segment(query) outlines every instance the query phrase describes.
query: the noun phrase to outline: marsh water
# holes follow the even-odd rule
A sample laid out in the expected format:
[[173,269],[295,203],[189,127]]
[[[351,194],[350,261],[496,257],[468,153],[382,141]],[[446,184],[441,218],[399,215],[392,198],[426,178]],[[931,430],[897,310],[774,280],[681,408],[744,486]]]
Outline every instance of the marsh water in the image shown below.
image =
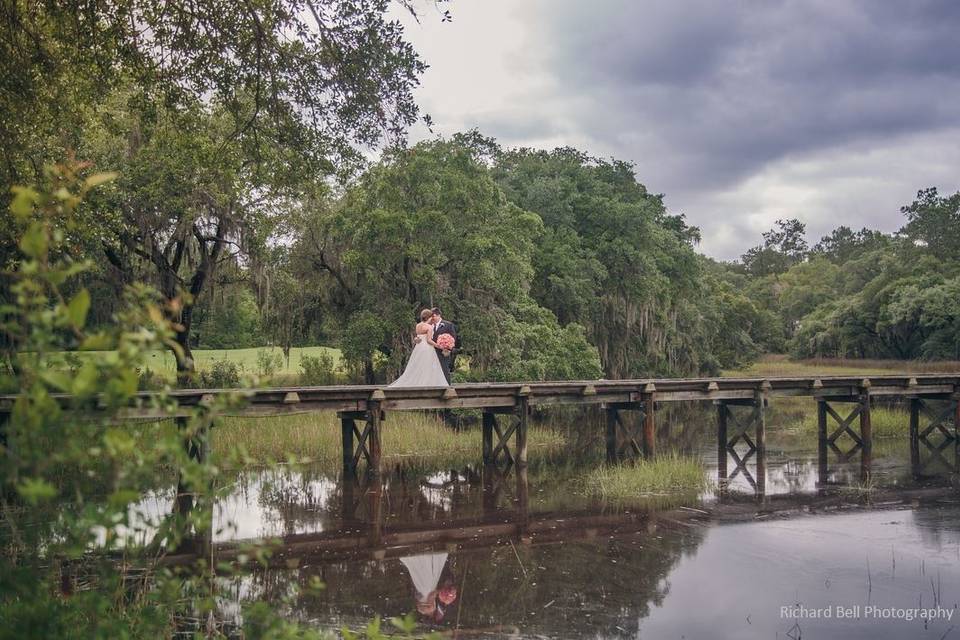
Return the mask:
[[[267,599],[287,616],[324,629],[362,628],[372,619],[413,614],[419,631],[435,630],[459,637],[593,638],[960,638],[960,494],[956,489],[956,445],[945,447],[938,457],[924,447],[920,468],[911,466],[907,435],[876,441],[868,470],[857,456],[841,464],[831,452],[828,470],[818,468],[815,434],[781,427],[776,410],[768,413],[767,454],[760,465],[754,454],[740,467],[728,456],[726,477],[719,477],[715,417],[711,411],[666,411],[658,424],[659,449],[701,457],[712,487],[695,495],[654,495],[606,502],[584,493],[582,477],[601,461],[602,418],[590,413],[568,416],[555,426],[568,434],[568,448],[543,451],[533,439],[528,468],[445,467],[442,460],[412,467],[393,460],[380,480],[343,480],[336,469],[305,466],[266,471],[246,470],[234,476],[215,512],[214,552],[235,559],[244,541],[273,539],[277,546],[268,566],[255,565],[247,575],[220,579],[221,616],[241,624],[244,602]],[[158,491],[144,505],[159,512],[170,507],[170,492]],[[480,450],[480,429],[467,426],[461,436],[475,439]]]

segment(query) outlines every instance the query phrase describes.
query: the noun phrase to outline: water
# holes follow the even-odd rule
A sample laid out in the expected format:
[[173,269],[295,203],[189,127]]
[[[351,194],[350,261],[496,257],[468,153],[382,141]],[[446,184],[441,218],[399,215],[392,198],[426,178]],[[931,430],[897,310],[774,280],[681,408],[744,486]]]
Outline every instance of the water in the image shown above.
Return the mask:
[[[780,431],[772,424],[768,433],[768,454],[759,469],[755,455],[738,472],[733,458],[727,460],[729,480],[697,497],[653,497],[615,505],[599,503],[579,490],[579,478],[595,463],[596,452],[583,447],[578,455],[533,452],[528,470],[484,468],[392,470],[380,481],[342,481],[333,470],[311,467],[238,473],[216,511],[214,545],[220,558],[236,558],[242,540],[280,539],[269,567],[255,566],[247,576],[222,578],[220,615],[229,623],[242,622],[241,604],[254,599],[270,600],[285,615],[323,629],[362,628],[374,616],[385,618],[414,613],[419,629],[448,631],[458,636],[556,638],[960,638],[960,498],[948,468],[911,469],[907,438],[877,442],[865,486],[859,457],[819,470],[814,438]],[[710,416],[691,417],[678,428],[660,428],[660,446],[703,457],[709,477],[717,479],[718,460]],[[170,508],[170,491],[156,493],[143,505],[157,514]],[[318,578],[326,587],[317,593],[309,588]]]

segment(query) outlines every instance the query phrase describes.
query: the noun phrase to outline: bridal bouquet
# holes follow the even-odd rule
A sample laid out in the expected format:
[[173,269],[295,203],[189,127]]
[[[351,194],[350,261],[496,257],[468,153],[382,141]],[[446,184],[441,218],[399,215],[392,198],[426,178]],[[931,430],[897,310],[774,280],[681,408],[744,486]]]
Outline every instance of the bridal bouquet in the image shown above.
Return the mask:
[[444,351],[450,351],[454,349],[455,345],[455,341],[454,337],[450,334],[441,334],[436,340],[437,345]]

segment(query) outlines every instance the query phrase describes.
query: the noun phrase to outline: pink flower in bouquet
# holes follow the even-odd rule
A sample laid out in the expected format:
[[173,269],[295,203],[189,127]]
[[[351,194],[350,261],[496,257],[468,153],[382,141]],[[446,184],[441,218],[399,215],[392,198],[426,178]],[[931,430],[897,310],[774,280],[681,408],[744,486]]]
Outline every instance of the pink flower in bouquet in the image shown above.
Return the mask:
[[441,334],[436,340],[436,342],[441,349],[448,351],[453,350],[455,346],[455,341],[454,337],[450,334]]

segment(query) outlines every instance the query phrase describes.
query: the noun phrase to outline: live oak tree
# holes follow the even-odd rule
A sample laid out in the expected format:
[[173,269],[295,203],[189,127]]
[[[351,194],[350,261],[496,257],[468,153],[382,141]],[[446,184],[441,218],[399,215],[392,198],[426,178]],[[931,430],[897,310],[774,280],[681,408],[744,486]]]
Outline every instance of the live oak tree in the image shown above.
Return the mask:
[[587,337],[599,350],[605,374],[612,378],[699,371],[704,354],[695,346],[704,318],[696,303],[701,299],[700,278],[701,267],[692,246],[698,238],[698,230],[687,226],[681,216],[668,214],[660,196],[649,193],[637,180],[632,166],[626,162],[601,160],[574,149],[564,148],[550,152],[530,149],[506,150],[496,155],[492,173],[509,200],[543,218],[545,232],[534,253],[534,298],[564,322],[576,322],[586,327]]
[[393,372],[403,365],[411,346],[411,329],[418,308],[440,305],[446,317],[457,322],[469,359],[470,375],[494,380],[515,375],[525,378],[564,377],[596,377],[600,371],[596,352],[577,325],[561,326],[552,312],[537,305],[529,294],[534,271],[531,259],[544,228],[540,217],[509,203],[474,149],[459,140],[435,140],[395,152],[366,172],[331,212],[320,211],[303,229],[299,249],[323,275],[345,359],[362,367],[367,381],[373,381],[375,358],[387,358]]
[[808,246],[804,237],[805,231],[805,225],[797,219],[776,220],[776,227],[763,233],[763,243],[747,251],[741,258],[742,264],[751,275],[759,277],[783,273],[793,265],[802,262],[807,256]]
[[[278,206],[298,182],[352,174],[361,163],[360,149],[399,139],[418,114],[412,91],[425,67],[403,36],[401,25],[387,18],[388,0],[251,0],[239,3],[157,3],[146,0],[70,0],[54,3],[6,3],[0,17],[4,86],[0,94],[0,144],[5,149],[4,184],[26,177],[71,148],[94,154],[100,166],[121,171],[123,177],[99,203],[100,224],[92,227],[93,242],[120,274],[134,267],[134,259],[150,270],[163,295],[178,304],[168,307],[179,326],[177,340],[186,356],[177,366],[184,376],[192,369],[190,354],[192,304],[204,290],[225,255],[265,236],[257,218]],[[4,263],[16,259],[9,229],[5,230]],[[399,4],[412,11],[413,3],[402,0]]]

